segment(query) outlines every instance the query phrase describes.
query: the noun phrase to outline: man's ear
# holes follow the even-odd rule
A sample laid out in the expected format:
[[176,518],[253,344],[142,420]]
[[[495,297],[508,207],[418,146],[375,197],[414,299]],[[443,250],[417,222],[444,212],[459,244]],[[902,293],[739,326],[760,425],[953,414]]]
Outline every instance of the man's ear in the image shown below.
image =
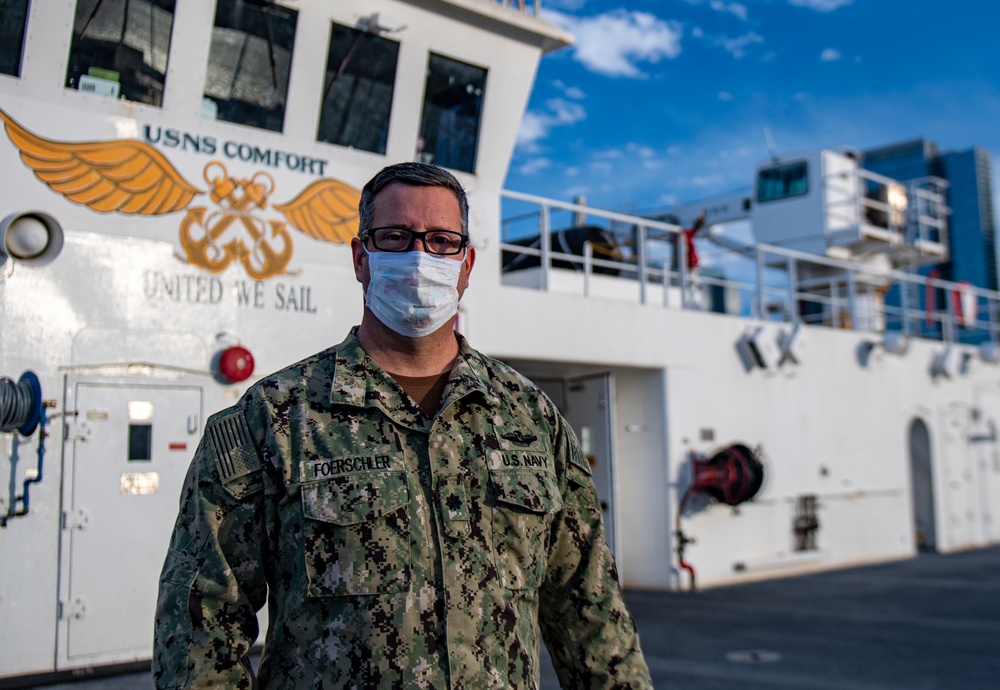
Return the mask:
[[459,289],[462,293],[469,286],[469,277],[472,271],[476,257],[475,247],[469,245],[466,251],[466,256],[463,261],[464,264],[460,279]]
[[351,241],[352,260],[357,281],[365,285],[369,277],[367,260],[367,256],[361,238],[354,236]]

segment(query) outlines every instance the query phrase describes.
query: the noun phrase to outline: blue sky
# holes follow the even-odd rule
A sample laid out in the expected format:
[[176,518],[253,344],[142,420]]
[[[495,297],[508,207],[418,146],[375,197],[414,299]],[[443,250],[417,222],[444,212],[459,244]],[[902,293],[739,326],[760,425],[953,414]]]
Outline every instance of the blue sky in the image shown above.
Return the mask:
[[778,154],[821,148],[869,148],[924,136],[948,151],[978,146],[991,152],[995,186],[1000,169],[1000,4],[981,0],[775,0],[542,0],[542,17],[576,35],[576,45],[543,57],[505,187],[564,200],[583,194],[591,205],[615,210],[648,211],[749,187],[755,165],[768,157],[768,134]]

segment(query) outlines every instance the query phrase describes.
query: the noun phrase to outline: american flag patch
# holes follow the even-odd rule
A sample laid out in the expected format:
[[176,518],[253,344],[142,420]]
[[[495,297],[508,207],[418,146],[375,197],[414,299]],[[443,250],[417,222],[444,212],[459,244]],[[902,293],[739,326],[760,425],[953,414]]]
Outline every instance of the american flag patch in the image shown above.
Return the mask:
[[253,449],[249,432],[245,419],[238,411],[226,416],[212,421],[208,429],[211,444],[215,457],[221,481],[225,483],[244,476],[260,468],[260,461]]

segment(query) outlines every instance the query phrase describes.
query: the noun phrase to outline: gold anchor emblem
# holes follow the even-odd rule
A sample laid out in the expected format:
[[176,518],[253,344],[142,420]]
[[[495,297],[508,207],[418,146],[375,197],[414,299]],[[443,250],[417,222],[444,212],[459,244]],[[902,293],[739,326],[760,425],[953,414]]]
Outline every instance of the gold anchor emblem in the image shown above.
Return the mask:
[[231,178],[222,162],[212,161],[204,167],[203,176],[210,186],[209,198],[218,208],[188,207],[196,196],[206,193],[190,184],[160,151],[147,142],[131,139],[84,142],[63,142],[45,139],[27,130],[0,108],[0,120],[23,161],[41,182],[68,200],[97,212],[144,216],[157,216],[188,210],[180,225],[180,242],[188,262],[214,274],[223,271],[234,261],[238,261],[250,277],[261,280],[286,273],[294,249],[289,227],[317,240],[341,245],[357,233],[360,190],[337,179],[317,179],[286,204],[272,204],[272,208],[284,216],[284,221],[264,219],[255,214],[265,211],[276,183],[270,174],[261,171],[248,178]]
[[[180,242],[190,262],[212,273],[224,271],[234,261],[239,261],[251,278],[261,280],[284,273],[292,256],[292,242],[284,222],[272,220],[265,222],[253,214],[256,210],[266,210],[268,197],[274,188],[273,178],[265,172],[258,172],[251,178],[238,179],[229,176],[222,162],[212,161],[204,168],[204,178],[211,186],[209,194],[211,200],[218,206],[218,211],[202,207],[189,208],[180,228]],[[245,242],[247,236],[250,240],[250,246]],[[244,232],[238,233],[240,226]]]

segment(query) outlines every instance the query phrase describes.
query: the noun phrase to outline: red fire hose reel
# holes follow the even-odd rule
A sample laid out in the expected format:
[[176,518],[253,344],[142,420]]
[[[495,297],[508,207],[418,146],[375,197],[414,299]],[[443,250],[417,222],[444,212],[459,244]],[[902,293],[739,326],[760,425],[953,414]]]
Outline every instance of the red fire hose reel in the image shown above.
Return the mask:
[[735,506],[754,497],[760,489],[764,479],[764,468],[756,453],[743,444],[733,444],[722,449],[710,458],[695,454],[691,455],[692,473],[692,481],[687,490],[689,492],[700,491],[725,504]]
[[709,458],[694,452],[690,455],[692,478],[678,505],[676,536],[678,540],[677,552],[679,565],[690,574],[691,590],[695,589],[695,572],[693,567],[683,559],[686,545],[694,542],[694,538],[686,535],[681,528],[681,518],[688,499],[695,493],[702,493],[722,503],[735,506],[751,499],[760,491],[764,478],[764,466],[759,453],[742,444],[733,444],[723,448]]

